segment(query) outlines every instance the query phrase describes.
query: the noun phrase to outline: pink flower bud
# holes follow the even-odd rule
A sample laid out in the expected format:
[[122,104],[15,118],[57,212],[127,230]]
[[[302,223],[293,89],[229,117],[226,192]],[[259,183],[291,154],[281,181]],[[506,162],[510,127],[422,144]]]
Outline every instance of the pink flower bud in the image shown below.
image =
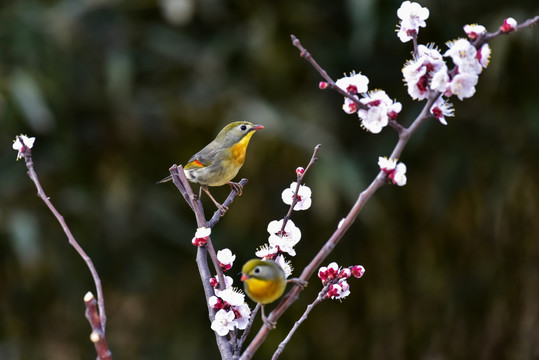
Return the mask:
[[303,167],[298,167],[296,170],[296,175],[298,176],[302,176],[304,174],[305,170]]
[[333,297],[337,297],[339,295],[340,291],[340,287],[336,287],[335,285],[331,285],[327,293],[327,297],[329,298]]
[[515,30],[515,29],[517,25],[517,21],[513,18],[512,19],[511,17],[504,20],[504,24],[500,28],[502,32],[507,33]]
[[323,90],[327,88],[328,88],[329,84],[328,83],[324,81],[320,81],[319,84],[319,89]]
[[192,239],[192,243],[194,246],[198,246],[201,247],[206,245],[209,237],[196,238],[196,237]]
[[318,276],[321,280],[324,285],[326,283],[328,279],[327,278],[327,268],[325,267],[321,267],[318,272]]
[[365,268],[363,266],[359,265],[355,265],[351,270],[352,275],[357,278],[361,278],[365,272]]
[[338,276],[338,278],[342,278],[346,279],[350,277],[351,275],[351,270],[349,268],[345,268],[341,270]]

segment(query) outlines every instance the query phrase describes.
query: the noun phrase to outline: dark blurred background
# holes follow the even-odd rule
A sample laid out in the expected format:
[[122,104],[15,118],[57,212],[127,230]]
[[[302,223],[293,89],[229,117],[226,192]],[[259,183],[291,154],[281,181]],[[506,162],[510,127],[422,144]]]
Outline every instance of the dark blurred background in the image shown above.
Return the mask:
[[[0,10],[0,359],[96,359],[81,298],[94,286],[86,266],[70,246],[56,220],[37,196],[22,161],[16,162],[11,142],[19,132],[38,137],[32,154],[42,185],[94,262],[103,281],[108,318],[107,337],[115,359],[219,359],[194,259],[196,250],[190,243],[196,227],[192,213],[172,184],[156,185],[173,163],[182,163],[209,142],[226,123],[245,119],[266,126],[253,137],[241,175],[250,183],[212,233],[216,248],[230,247],[238,256],[232,274],[267,240],[266,223],[283,217],[287,209],[279,195],[295,179],[295,167],[306,165],[316,144],[322,144],[319,159],[306,181],[313,191],[313,207],[292,217],[304,234],[293,262],[297,275],[327,239],[360,193],[378,173],[377,156],[390,154],[397,136],[389,127],[376,136],[363,131],[357,118],[341,112],[342,96],[318,89],[319,74],[297,54],[288,37],[293,32],[334,79],[354,69],[370,77],[369,89],[381,88],[404,104],[399,121],[408,126],[422,105],[409,99],[399,70],[410,56],[411,44],[401,44],[395,33],[399,1],[352,0],[344,1],[299,0],[251,1],[191,0],[1,1]],[[363,264],[367,271],[362,280],[351,280],[352,294],[342,302],[328,300],[317,307],[286,348],[282,359],[539,359],[539,70],[539,31],[531,29],[493,40],[491,63],[481,76],[475,97],[462,102],[454,99],[456,114],[447,127],[430,120],[411,140],[401,159],[409,167],[406,187],[384,186],[369,202],[349,232],[328,259],[343,265]],[[463,36],[462,25],[477,22],[494,32],[508,15],[520,22],[539,13],[537,0],[420,1],[431,10],[428,26],[420,31],[420,42],[434,42],[445,52],[445,41]],[[321,287],[315,277],[255,357],[267,359]],[[212,190],[220,200],[227,196],[228,186]],[[215,209],[205,197],[207,215]]]

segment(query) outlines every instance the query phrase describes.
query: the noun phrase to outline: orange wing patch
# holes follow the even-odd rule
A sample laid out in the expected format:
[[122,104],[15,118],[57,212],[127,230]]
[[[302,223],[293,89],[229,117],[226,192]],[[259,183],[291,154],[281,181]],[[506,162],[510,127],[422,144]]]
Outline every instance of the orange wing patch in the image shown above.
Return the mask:
[[185,165],[184,169],[201,168],[205,167],[205,165],[197,159],[194,160],[190,162]]

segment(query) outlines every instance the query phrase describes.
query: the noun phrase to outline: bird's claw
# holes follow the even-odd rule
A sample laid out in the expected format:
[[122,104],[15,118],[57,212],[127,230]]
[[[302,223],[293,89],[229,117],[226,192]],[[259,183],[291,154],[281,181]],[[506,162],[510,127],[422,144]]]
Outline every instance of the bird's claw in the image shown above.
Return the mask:
[[238,183],[232,182],[229,181],[228,184],[230,185],[231,189],[237,192],[238,196],[240,196],[242,195],[242,191],[243,187],[242,185]]
[[263,316],[262,319],[265,325],[271,330],[275,329],[276,327],[276,322],[268,319],[267,317]]
[[224,205],[222,205],[218,203],[214,204],[216,205],[221,214],[221,216],[225,216],[223,215],[228,211],[228,207]]

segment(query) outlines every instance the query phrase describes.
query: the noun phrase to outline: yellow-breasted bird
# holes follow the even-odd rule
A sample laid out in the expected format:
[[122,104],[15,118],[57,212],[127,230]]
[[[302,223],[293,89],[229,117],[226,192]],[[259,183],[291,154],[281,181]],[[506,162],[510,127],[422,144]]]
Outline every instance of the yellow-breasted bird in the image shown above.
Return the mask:
[[[244,283],[244,289],[249,298],[254,301],[261,304],[262,318],[265,323],[267,323],[267,319],[264,313],[264,305],[273,302],[282,296],[286,287],[287,282],[284,271],[281,266],[272,260],[268,260],[252,259],[245,263],[242,269],[242,275],[241,279]],[[269,324],[272,328],[275,324]]]
[[[187,179],[191,182],[200,184],[202,190],[204,190],[223,215],[226,212],[227,208],[216,201],[208,190],[208,186],[220,186],[227,183],[241,195],[242,191],[241,185],[230,181],[235,177],[245,161],[246,150],[250,140],[255,131],[263,128],[263,125],[255,125],[250,122],[244,121],[239,121],[228,124],[223,128],[212,142],[191,157],[188,162],[183,168]],[[171,180],[171,175],[157,182],[162,183]]]

